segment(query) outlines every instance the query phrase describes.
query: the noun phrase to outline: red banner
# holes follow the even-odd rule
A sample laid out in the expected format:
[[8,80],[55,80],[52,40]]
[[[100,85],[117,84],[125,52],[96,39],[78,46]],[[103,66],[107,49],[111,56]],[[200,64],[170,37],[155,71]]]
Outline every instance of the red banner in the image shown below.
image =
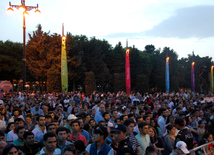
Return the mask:
[[126,58],[125,69],[125,73],[126,87],[126,93],[129,94],[131,93],[131,81],[130,68],[129,53],[129,49],[127,49],[126,52]]

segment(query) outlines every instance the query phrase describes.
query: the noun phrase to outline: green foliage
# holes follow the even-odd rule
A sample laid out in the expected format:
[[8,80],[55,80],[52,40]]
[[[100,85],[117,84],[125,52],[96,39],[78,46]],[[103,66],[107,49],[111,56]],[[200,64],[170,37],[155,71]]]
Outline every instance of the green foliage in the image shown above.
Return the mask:
[[[122,47],[120,41],[114,48],[105,40],[96,39],[95,37],[88,38],[83,35],[73,35],[69,32],[66,37],[66,46],[68,66],[68,77],[69,91],[74,90],[81,86],[85,92],[89,94],[95,90],[104,91],[125,91],[125,52],[126,48]],[[130,55],[131,87],[132,91],[138,91],[142,93],[152,90],[159,91],[165,91],[165,84],[166,56],[170,57],[169,61],[170,83],[170,91],[179,91],[180,88],[186,90],[191,88],[191,65],[193,59],[195,62],[195,71],[196,91],[203,93],[208,92],[210,88],[210,81],[209,77],[211,65],[211,57],[206,57],[194,56],[190,55],[186,58],[182,58],[178,61],[178,56],[176,52],[168,47],[166,47],[162,50],[160,49],[156,49],[154,45],[146,45],[144,51],[140,51],[134,47],[129,47],[130,51]],[[29,34],[29,40],[26,47],[27,69],[27,81],[47,81],[47,91],[61,91],[61,36],[57,34],[52,34],[42,31],[42,26],[38,25],[37,30],[32,33],[34,34]],[[22,44],[9,41],[4,42],[0,41],[0,64],[1,80],[7,80],[20,79],[22,70]]]

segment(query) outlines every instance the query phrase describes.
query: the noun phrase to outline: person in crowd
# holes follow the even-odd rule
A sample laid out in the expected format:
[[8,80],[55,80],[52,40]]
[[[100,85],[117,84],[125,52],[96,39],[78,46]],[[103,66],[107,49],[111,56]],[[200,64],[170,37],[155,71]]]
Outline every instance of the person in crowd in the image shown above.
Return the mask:
[[168,133],[164,139],[164,147],[165,145],[164,153],[165,155],[169,155],[172,151],[173,150],[175,145],[175,141],[176,127],[174,125],[170,124],[171,125],[167,125],[166,130],[167,128],[167,133]]
[[77,140],[74,142],[75,154],[76,155],[80,155],[85,154],[85,147],[86,149],[84,142],[81,140]]
[[19,126],[16,130],[16,132],[18,137],[19,138],[11,143],[18,146],[19,145],[25,144],[24,143],[24,134],[26,130],[24,126]]
[[176,148],[169,154],[172,155],[185,155],[190,153],[188,149],[187,148],[187,144],[183,141],[178,141],[176,144]]
[[34,136],[33,132],[29,131],[27,131],[25,132],[23,138],[24,136],[24,143],[25,144],[21,145],[24,149],[26,153],[26,155],[34,155],[41,150],[42,146],[40,143],[34,141]]
[[39,115],[36,120],[38,121],[38,124],[37,125],[32,132],[34,133],[34,135],[35,141],[40,142],[42,140],[43,136],[47,131],[46,132],[45,121],[45,116],[41,115]]
[[13,144],[8,144],[10,145],[6,145],[3,151],[2,155],[18,155],[18,150],[17,146],[16,146]]
[[137,153],[140,155],[142,154],[142,151],[138,142],[133,133],[134,129],[134,120],[129,118],[130,119],[128,119],[124,121],[124,125],[126,126],[127,136],[129,139],[137,149]]
[[145,154],[143,155],[156,155],[156,151],[154,147],[155,146],[148,146],[146,149]]
[[31,111],[33,114],[34,115],[39,114],[40,115],[44,115],[44,113],[42,109],[40,109],[40,105],[38,101],[36,101],[35,105],[32,109]]
[[0,155],[3,155],[2,152],[3,154],[3,151],[7,144],[5,141],[0,141]]
[[72,131],[71,126],[71,122],[77,119],[77,118],[74,114],[70,114],[67,118],[67,122],[65,126],[63,126],[69,129],[70,129],[71,133]]
[[64,149],[63,155],[76,155],[75,150],[70,147],[68,147]]
[[65,127],[59,127],[59,129],[58,127],[56,131],[57,139],[57,148],[59,148],[60,149],[62,154],[63,154],[65,147],[72,144],[71,142],[67,141],[68,133],[68,131],[69,129]]
[[49,133],[44,134],[44,138],[43,136],[44,142],[44,147],[37,153],[36,154],[36,155],[40,155],[49,154],[47,155],[51,154],[50,155],[52,154],[57,155],[61,155],[61,150],[55,147],[57,147],[57,142],[56,135],[53,133],[51,132]]
[[158,112],[160,115],[158,119],[158,124],[160,128],[162,134],[162,131],[165,125],[166,125],[167,119],[167,110],[164,108],[160,108]]
[[149,126],[146,122],[142,122],[138,124],[138,127],[140,132],[135,136],[137,140],[140,145],[142,151],[142,155],[146,154],[145,153],[146,148],[150,145],[151,141],[150,142],[150,137],[148,133],[149,133]]
[[8,124],[4,133],[5,133],[5,136],[7,140],[7,136],[10,131],[15,129],[15,123],[13,122],[12,122],[8,123]]
[[56,134],[56,125],[54,123],[50,123],[46,125],[46,128],[47,132],[52,132]]
[[105,105],[103,104],[101,104],[99,108],[99,110],[96,114],[94,119],[96,123],[99,123],[100,121],[104,121],[104,119],[102,115],[105,111]]
[[199,143],[201,141],[205,133],[205,121],[201,120],[198,122],[199,126],[198,128],[199,134]]
[[109,122],[113,124],[114,127],[115,125],[115,121],[114,123],[115,119],[119,118],[118,117],[118,110],[116,109],[112,109],[111,113],[111,117],[109,121]]
[[177,135],[175,141],[176,144],[179,141],[184,141],[187,145],[188,150],[191,150],[193,147],[193,136],[191,132],[190,132],[188,128],[185,127],[185,122],[183,118],[179,117],[175,119],[175,127],[179,130],[180,130]]
[[18,137],[16,133],[16,129],[20,126],[24,126],[24,120],[21,118],[16,118],[15,121],[15,128],[9,132],[8,131],[7,138],[7,143],[11,143],[16,140],[18,139]]
[[86,148],[86,153],[87,151],[86,155],[114,155],[114,151],[113,150],[109,145],[105,143],[105,140],[108,135],[108,132],[106,127],[100,126],[101,127],[97,127],[94,132],[92,139],[93,143],[88,145]]
[[126,154],[138,155],[137,154],[137,149],[129,139],[127,136],[126,127],[122,124],[117,124],[117,126],[116,124],[112,130],[111,128],[111,131],[113,134],[116,142],[119,143],[118,149],[117,151],[117,155]]
[[87,144],[86,138],[82,135],[80,133],[80,122],[76,120],[75,120],[71,122],[71,128],[72,130],[71,137],[70,141],[81,140],[86,144]]

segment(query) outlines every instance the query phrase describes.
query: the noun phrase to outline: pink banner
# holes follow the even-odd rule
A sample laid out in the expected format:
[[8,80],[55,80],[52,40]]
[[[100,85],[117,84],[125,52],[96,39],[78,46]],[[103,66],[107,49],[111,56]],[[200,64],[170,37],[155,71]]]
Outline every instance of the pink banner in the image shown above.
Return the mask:
[[129,53],[129,49],[127,49],[126,52],[126,58],[125,69],[125,73],[126,87],[126,93],[129,94],[131,93],[131,81],[130,68]]

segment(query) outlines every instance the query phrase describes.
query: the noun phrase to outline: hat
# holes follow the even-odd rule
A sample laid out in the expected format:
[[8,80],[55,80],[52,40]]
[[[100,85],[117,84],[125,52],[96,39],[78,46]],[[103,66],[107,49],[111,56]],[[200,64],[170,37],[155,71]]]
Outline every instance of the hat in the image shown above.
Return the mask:
[[122,124],[119,124],[115,125],[115,126],[112,130],[111,128],[111,132],[122,132],[120,131],[125,132],[126,132],[126,127]]
[[74,114],[70,114],[67,118],[67,120],[73,120],[77,119],[77,118]]
[[186,143],[183,141],[178,141],[176,144],[176,148],[178,148],[182,150],[185,154],[189,154],[191,152],[188,151]]

